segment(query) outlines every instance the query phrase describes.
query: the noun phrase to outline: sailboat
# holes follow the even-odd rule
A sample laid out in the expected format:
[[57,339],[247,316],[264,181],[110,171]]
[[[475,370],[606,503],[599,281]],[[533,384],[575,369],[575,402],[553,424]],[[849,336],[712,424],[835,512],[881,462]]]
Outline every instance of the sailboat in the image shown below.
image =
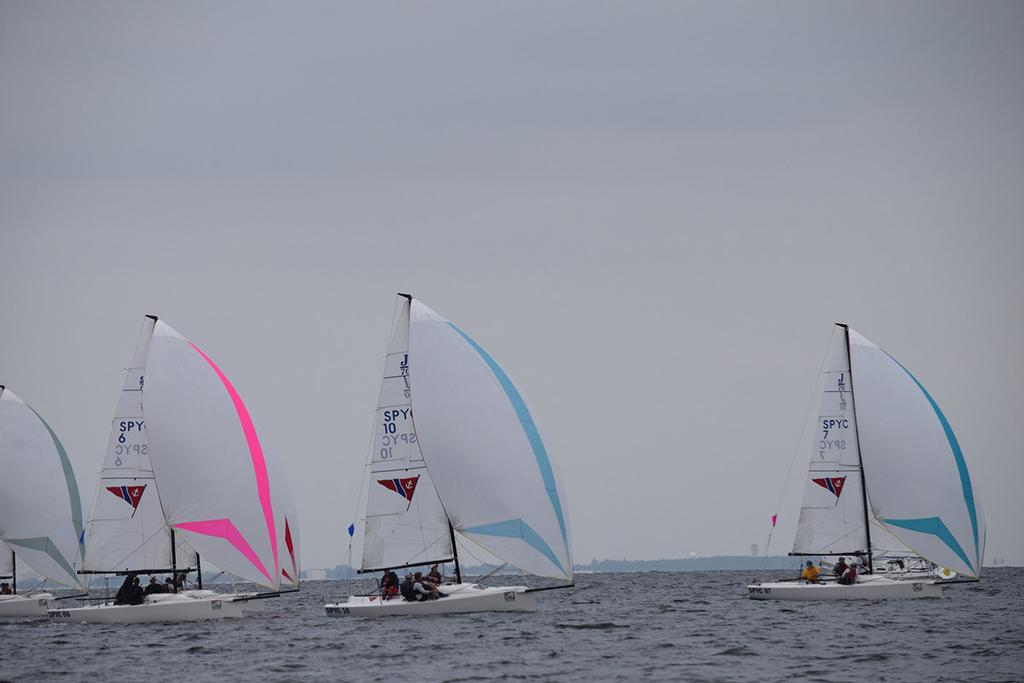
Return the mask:
[[287,530],[286,508],[276,506],[273,494],[283,486],[283,475],[270,468],[245,404],[227,377],[198,347],[155,316],[146,316],[133,358],[126,375],[87,530],[86,572],[122,574],[196,572],[198,589],[149,596],[142,605],[116,605],[111,602],[48,612],[52,620],[103,623],[133,623],[216,619],[241,616],[263,594],[224,594],[202,589],[201,556],[231,575],[277,592],[281,589],[282,568],[278,543],[280,527]]
[[53,430],[36,411],[5,387],[0,385],[0,486],[0,579],[12,586],[12,594],[0,595],[0,617],[45,617],[49,608],[56,604],[54,595],[47,592],[17,593],[17,565],[19,560],[50,581],[75,589],[84,588],[76,572],[82,565],[82,514],[79,492],[73,469],[63,446]]
[[363,526],[363,552],[360,573],[395,570],[445,563],[454,564],[454,582],[440,586],[441,599],[419,602],[405,601],[402,597],[350,596],[346,602],[325,605],[327,615],[387,616],[492,611],[533,611],[538,589],[523,585],[487,587],[463,580],[459,558],[459,541],[477,547],[524,572],[565,582],[554,587],[572,586],[573,569],[567,517],[562,502],[562,490],[532,414],[519,390],[490,354],[461,329],[409,295],[399,293],[375,416],[375,430],[367,468],[368,488]]
[[[859,558],[863,569],[856,583],[790,581],[757,583],[747,587],[750,599],[812,600],[942,597],[943,577],[957,574],[974,579],[980,578],[985,547],[985,523],[963,452],[948,420],[930,394],[911,372],[883,349],[844,324],[836,324],[819,384],[822,390],[817,420],[818,433],[811,453],[792,556],[842,556]],[[873,572],[876,561],[894,553],[920,558],[936,566],[936,576],[920,572]]]

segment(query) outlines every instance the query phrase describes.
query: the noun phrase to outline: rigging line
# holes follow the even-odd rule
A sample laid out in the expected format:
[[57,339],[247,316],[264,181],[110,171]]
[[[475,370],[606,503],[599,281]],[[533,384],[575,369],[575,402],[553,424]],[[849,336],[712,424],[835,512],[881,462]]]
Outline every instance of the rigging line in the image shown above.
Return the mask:
[[[779,513],[789,485],[793,466],[801,450],[809,423],[809,419],[816,400],[820,403],[820,397],[819,386],[823,392],[822,379],[824,372],[824,368],[836,334],[836,326],[834,326],[820,364],[814,390],[807,408],[799,437],[787,470],[783,488],[775,509],[775,514]],[[765,553],[765,566],[767,566],[767,558],[770,554],[770,545],[775,526],[769,532]]]

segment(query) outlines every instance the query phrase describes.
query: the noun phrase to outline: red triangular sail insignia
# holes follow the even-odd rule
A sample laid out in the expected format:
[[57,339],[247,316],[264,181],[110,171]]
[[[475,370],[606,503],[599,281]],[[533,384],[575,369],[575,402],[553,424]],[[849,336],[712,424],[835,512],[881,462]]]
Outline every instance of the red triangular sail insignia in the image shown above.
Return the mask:
[[838,499],[840,496],[844,486],[846,477],[842,477],[816,478],[811,480],[834,495]]
[[378,480],[378,483],[390,490],[400,495],[407,500],[411,502],[415,490],[418,483],[419,475],[413,477]]
[[138,486],[111,486],[105,487],[109,492],[131,505],[133,510],[137,510],[144,492],[146,485],[140,485]]

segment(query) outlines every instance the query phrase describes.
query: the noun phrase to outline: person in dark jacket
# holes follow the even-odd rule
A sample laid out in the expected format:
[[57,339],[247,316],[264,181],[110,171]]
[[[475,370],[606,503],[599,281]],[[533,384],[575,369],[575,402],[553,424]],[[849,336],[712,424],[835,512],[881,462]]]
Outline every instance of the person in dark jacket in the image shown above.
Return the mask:
[[844,585],[851,585],[857,582],[857,563],[852,560],[844,574],[838,579],[837,583]]
[[845,573],[848,567],[846,562],[845,557],[840,557],[838,561],[833,568],[833,572],[834,576],[838,579],[842,577]]
[[401,594],[406,601],[418,601],[418,596],[414,586],[414,582],[412,574],[406,574],[405,578],[400,586],[400,590]]
[[167,592],[164,586],[157,581],[156,577],[151,576],[148,584],[144,591],[144,595],[148,596],[149,595]]

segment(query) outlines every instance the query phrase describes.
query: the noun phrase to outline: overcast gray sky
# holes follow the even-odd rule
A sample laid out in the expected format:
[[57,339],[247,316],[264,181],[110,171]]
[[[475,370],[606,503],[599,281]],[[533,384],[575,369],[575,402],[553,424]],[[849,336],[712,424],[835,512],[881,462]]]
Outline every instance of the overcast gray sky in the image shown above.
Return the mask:
[[[37,408],[60,434],[90,500],[121,382],[144,313],[158,314],[217,360],[246,401],[268,456],[286,462],[299,507],[305,567],[343,563],[368,443],[395,291],[411,292],[474,336],[498,359],[528,397],[564,480],[577,560],[744,553],[765,539],[804,420],[833,321],[847,321],[910,367],[942,407],[960,440],[988,519],[988,558],[1024,563],[1020,392],[1024,379],[1024,5],[1018,2],[592,2],[4,2],[0,11],[0,380]],[[771,550],[789,551],[796,500],[789,496]]]

